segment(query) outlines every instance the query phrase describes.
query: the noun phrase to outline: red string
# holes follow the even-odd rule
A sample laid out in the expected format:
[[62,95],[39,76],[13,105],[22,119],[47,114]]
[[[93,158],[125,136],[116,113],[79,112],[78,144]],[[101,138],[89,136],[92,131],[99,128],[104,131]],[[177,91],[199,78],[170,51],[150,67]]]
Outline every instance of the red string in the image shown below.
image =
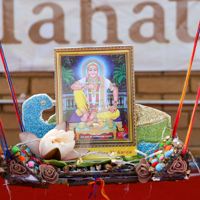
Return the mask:
[[95,187],[98,181],[100,182],[101,190],[101,192],[104,198],[101,200],[109,200],[109,199],[105,192],[105,188],[104,190],[105,183],[102,179],[98,178],[94,181],[89,183],[88,185],[92,185],[92,188],[90,194],[88,196],[88,200],[89,200],[93,193],[95,189]]

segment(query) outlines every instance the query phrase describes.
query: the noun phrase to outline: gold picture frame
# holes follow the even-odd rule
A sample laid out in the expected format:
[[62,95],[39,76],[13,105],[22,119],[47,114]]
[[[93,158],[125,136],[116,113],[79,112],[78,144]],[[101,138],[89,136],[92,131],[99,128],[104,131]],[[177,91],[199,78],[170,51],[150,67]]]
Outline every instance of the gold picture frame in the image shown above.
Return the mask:
[[101,47],[66,48],[54,48],[55,64],[55,75],[56,97],[56,107],[57,123],[61,123],[63,121],[67,121],[67,128],[75,132],[75,140],[77,148],[84,147],[115,147],[134,146],[136,145],[135,120],[135,95],[134,76],[133,53],[133,46],[105,46]]

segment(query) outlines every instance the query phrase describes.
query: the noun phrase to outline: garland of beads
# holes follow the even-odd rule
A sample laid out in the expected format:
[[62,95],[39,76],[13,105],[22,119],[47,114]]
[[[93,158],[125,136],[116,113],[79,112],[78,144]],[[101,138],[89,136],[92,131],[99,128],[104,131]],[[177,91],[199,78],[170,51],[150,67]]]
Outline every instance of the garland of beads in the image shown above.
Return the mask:
[[[90,108],[92,112],[97,112],[99,103],[99,92],[101,81],[100,82],[100,77],[98,77],[98,80],[96,92],[95,91],[96,97],[96,103],[94,106],[92,103],[92,93],[91,89],[88,89],[89,99]],[[87,76],[86,81],[86,85],[89,85],[89,81]]]

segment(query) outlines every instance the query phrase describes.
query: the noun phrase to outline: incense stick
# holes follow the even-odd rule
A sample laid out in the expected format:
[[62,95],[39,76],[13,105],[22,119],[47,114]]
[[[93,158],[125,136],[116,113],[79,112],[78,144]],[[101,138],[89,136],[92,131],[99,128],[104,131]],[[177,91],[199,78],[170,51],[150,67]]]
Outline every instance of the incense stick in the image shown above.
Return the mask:
[[[5,157],[5,160],[7,162],[7,155],[6,155],[5,147],[4,146],[3,140],[2,137],[4,136],[2,134],[3,134],[2,131],[0,131],[0,140],[1,140],[2,151],[3,150],[4,156]],[[0,121],[1,124],[1,121]],[[1,119],[0,119],[1,120]],[[1,134],[2,133],[2,134]],[[5,140],[4,141],[5,141]]]
[[10,158],[11,158],[8,147],[5,135],[2,123],[1,118],[0,119],[0,131],[1,129],[0,134],[2,133],[3,135],[5,145],[7,150],[7,154],[9,157]]
[[191,133],[193,125],[195,114],[198,103],[199,98],[200,94],[200,84],[199,86],[196,99],[195,104],[193,109],[193,113],[192,114],[191,119],[188,130],[186,138],[184,147],[182,153],[182,155],[184,155],[187,149]]
[[191,70],[192,65],[195,52],[198,39],[200,30],[200,21],[198,27],[195,40],[192,53],[191,57],[190,62],[187,73],[186,78],[183,89],[181,98],[179,106],[176,117],[173,130],[172,134],[172,138],[174,138],[175,137],[178,125],[181,112],[184,99],[187,88],[188,83]]
[[0,43],[0,53],[4,67],[5,72],[7,79],[7,80],[9,87],[11,95],[15,109],[18,121],[20,126],[21,132],[24,132],[24,128],[21,115],[18,104],[14,89],[10,75],[6,61],[3,50],[1,42]]
[[0,135],[1,145],[4,155],[6,163],[7,161],[6,154],[3,142],[1,134]]

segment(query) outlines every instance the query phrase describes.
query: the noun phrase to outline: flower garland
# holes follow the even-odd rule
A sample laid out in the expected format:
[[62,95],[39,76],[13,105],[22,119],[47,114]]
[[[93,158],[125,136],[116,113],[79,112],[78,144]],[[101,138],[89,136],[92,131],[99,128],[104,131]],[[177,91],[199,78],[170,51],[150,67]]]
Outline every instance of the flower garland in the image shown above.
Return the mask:
[[[96,103],[94,106],[92,103],[92,90],[90,89],[88,89],[89,98],[89,102],[90,108],[92,112],[96,112],[98,111],[99,101],[99,92],[101,81],[100,82],[100,77],[98,77],[97,87],[95,92],[96,98]],[[89,85],[89,81],[87,76],[86,81],[86,85]]]

